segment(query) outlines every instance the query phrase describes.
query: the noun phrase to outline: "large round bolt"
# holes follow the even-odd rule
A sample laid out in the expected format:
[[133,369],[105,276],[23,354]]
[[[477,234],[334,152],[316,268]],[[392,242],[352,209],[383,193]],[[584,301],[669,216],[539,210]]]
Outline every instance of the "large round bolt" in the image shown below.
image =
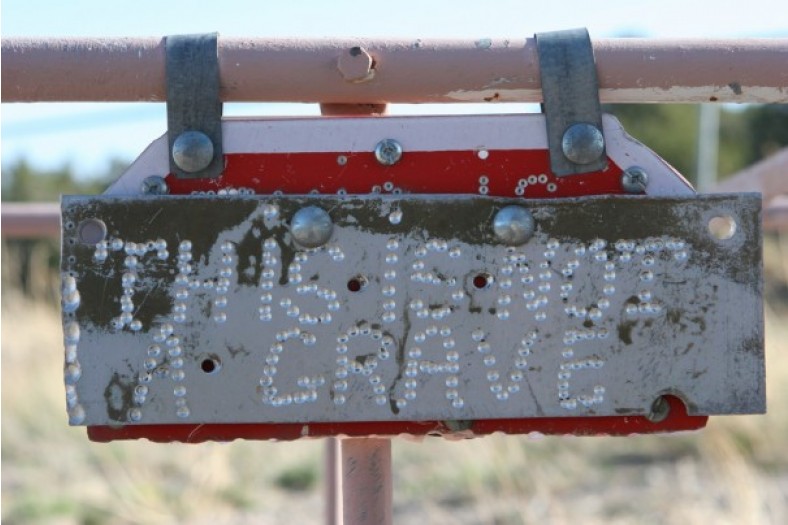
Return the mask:
[[292,218],[290,225],[290,232],[296,242],[300,245],[307,248],[316,248],[326,243],[331,236],[333,229],[333,224],[329,215],[325,210],[315,206],[308,206],[297,211]]
[[209,166],[213,159],[214,153],[214,147],[210,138],[202,132],[194,131],[187,131],[178,136],[173,143],[172,152],[172,156],[175,163],[180,169],[188,173],[194,173],[202,170]]
[[363,47],[356,46],[350,48],[348,52],[344,53],[339,57],[337,65],[339,71],[345,80],[352,83],[362,83],[373,79],[375,75],[374,60],[372,57]]
[[396,164],[401,159],[403,151],[402,146],[396,141],[392,139],[384,139],[377,144],[374,151],[375,157],[379,163],[385,166],[390,166]]
[[141,190],[144,195],[164,195],[169,193],[169,188],[164,178],[160,176],[149,176],[144,179],[141,185]]
[[604,150],[604,137],[600,130],[594,125],[585,123],[579,123],[571,126],[565,131],[562,140],[562,150],[567,159],[576,164],[589,164],[599,159]]
[[518,246],[524,244],[533,234],[535,230],[535,222],[531,213],[526,209],[520,206],[512,205],[500,209],[496,214],[493,221],[493,229],[496,236],[502,241],[508,245],[513,246]]
[[648,183],[648,175],[643,168],[633,166],[626,169],[623,173],[621,179],[622,188],[628,193],[633,194],[641,194],[645,193]]

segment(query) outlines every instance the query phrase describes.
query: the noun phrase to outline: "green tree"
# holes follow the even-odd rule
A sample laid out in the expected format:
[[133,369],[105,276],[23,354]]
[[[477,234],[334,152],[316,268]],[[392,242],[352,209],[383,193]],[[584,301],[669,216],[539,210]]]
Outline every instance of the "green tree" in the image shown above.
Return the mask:
[[773,104],[769,105],[756,106],[749,108],[745,111],[747,138],[746,163],[750,164],[764,158],[779,149],[788,145],[788,106],[784,105]]
[[71,167],[67,165],[54,170],[40,170],[33,168],[26,159],[22,159],[11,165],[6,167],[2,171],[2,201],[55,201],[63,194],[93,194],[100,193],[125,169],[126,163],[116,160],[111,161],[108,172],[100,177],[80,180],[76,178]]
[[[692,182],[696,181],[699,106],[686,104],[623,104],[605,106],[605,111],[614,114],[621,122],[627,132],[653,150]],[[722,179],[764,158],[778,149],[788,145],[788,107],[781,105],[761,105],[744,108],[735,107],[731,108],[723,107],[720,120],[718,166],[718,178]]]
[[698,127],[698,112],[696,106],[684,104],[659,105],[631,104],[608,105],[604,109],[618,118],[627,132],[658,154],[691,181],[695,180],[695,162]]

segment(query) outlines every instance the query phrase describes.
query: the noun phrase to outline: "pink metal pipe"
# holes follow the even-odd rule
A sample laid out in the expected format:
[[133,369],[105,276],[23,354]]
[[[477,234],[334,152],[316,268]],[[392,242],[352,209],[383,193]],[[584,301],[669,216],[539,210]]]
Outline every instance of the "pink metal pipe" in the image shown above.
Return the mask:
[[[380,523],[392,524],[392,501],[393,497],[391,447],[390,439],[381,438],[372,440],[364,438],[327,438],[325,448],[325,525],[351,525],[369,523],[378,523],[377,519],[382,516]],[[320,103],[321,114],[325,116],[345,116],[384,115],[387,111],[387,104],[342,104]],[[387,494],[374,494],[365,496],[363,514],[359,508],[358,493],[367,490],[366,485],[372,479],[388,490]],[[368,471],[349,472],[344,458],[351,458],[354,466],[363,465]],[[372,467],[365,467],[374,463],[374,473],[370,473]]]
[[764,231],[783,231],[788,230],[788,178],[786,174],[788,170],[788,147],[785,147],[762,160],[742,170],[728,179],[716,185],[711,191],[716,193],[737,192],[758,192],[762,194],[763,202],[763,222],[762,226]]
[[56,238],[60,236],[60,206],[56,203],[15,203],[5,202],[0,206],[2,225],[1,230],[3,238]]
[[711,191],[716,193],[733,192],[757,192],[762,193],[765,207],[769,205],[772,201],[779,198],[784,199],[788,196],[788,178],[786,174],[788,170],[788,147],[785,147],[754,164],[747,167],[725,180],[716,185]]
[[763,210],[763,230],[770,232],[783,232],[788,230],[788,200],[784,200],[773,204]]
[[340,514],[340,510],[342,506],[340,499],[341,476],[340,476],[341,468],[339,464],[339,444],[337,438],[330,437],[324,439],[324,505],[325,525],[342,525],[342,518]]
[[393,520],[393,491],[391,465],[392,463],[391,440],[380,438],[340,438],[338,442],[339,454],[339,462],[341,469],[341,485],[339,489],[342,496],[341,503],[337,510],[343,525],[391,525]]
[[[314,40],[286,39],[219,38],[219,58],[223,101],[317,102],[332,103],[529,102],[541,101],[540,80],[534,39],[431,40],[331,39]],[[593,41],[600,80],[600,96],[603,102],[662,102],[685,103],[714,102],[788,102],[788,39],[704,40],[600,39]],[[2,40],[2,102],[63,101],[164,101],[165,86],[164,45],[161,38],[66,39],[62,38],[8,38]]]

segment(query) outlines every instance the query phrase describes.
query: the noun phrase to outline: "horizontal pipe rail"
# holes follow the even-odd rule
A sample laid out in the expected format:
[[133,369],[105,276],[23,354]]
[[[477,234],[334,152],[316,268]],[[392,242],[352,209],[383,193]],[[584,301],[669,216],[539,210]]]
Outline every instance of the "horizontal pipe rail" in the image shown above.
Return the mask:
[[763,231],[770,232],[782,232],[788,230],[788,202],[782,202],[773,204],[764,209],[763,216],[763,221],[762,225]]
[[[302,39],[219,38],[221,96],[224,101],[354,103],[541,102],[540,77],[534,39],[431,40],[337,39],[306,40]],[[690,40],[666,39],[599,39],[593,41],[600,84],[600,99],[606,103],[788,102],[788,39]],[[165,97],[165,41],[160,38],[7,38],[2,40],[2,102],[89,101],[163,101]]]
[[0,206],[1,224],[0,231],[3,239],[36,238],[58,238],[60,234],[60,207],[58,203],[41,202],[37,203],[28,202],[20,203],[5,202]]

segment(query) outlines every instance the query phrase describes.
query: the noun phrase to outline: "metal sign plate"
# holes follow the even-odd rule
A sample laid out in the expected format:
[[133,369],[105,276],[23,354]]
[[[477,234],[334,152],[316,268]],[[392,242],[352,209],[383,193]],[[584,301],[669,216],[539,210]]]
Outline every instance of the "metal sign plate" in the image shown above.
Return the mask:
[[[544,115],[513,115],[418,116],[373,118],[365,117],[275,119],[223,119],[225,171],[217,179],[179,178],[169,173],[169,152],[166,136],[156,139],[106,192],[113,195],[139,195],[146,179],[151,176],[165,177],[170,194],[193,194],[214,195],[223,193],[290,194],[475,194],[483,196],[538,198],[556,198],[625,193],[621,180],[623,170],[636,165],[648,173],[649,182],[644,194],[656,196],[692,195],[695,191],[677,172],[645,146],[628,136],[614,116],[602,115],[608,163],[604,171],[560,178],[551,172]],[[380,164],[373,151],[384,140],[395,140],[402,148],[401,159],[392,165]]]
[[[681,398],[689,414],[760,413],[765,409],[761,288],[760,197],[753,195],[678,197],[592,197],[544,201],[460,196],[379,196],[65,197],[63,201],[63,300],[67,395],[71,424],[97,425],[404,422],[520,418],[648,415],[658,397],[668,394]],[[328,211],[334,228],[326,245],[304,250],[295,243],[289,227],[294,214],[309,205]],[[493,218],[504,205],[527,207],[535,221],[535,234],[521,247],[506,246],[493,230]]]

